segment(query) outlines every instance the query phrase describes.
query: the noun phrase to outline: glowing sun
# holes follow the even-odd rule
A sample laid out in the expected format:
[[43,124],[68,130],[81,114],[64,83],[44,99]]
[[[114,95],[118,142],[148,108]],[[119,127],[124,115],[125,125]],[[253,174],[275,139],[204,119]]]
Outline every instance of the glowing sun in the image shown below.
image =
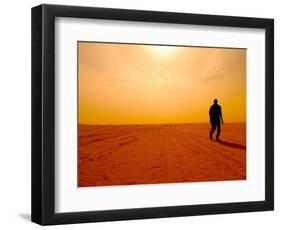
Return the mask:
[[177,48],[177,47],[170,46],[166,46],[157,45],[149,47],[152,52],[158,55],[163,56],[168,56],[175,52]]

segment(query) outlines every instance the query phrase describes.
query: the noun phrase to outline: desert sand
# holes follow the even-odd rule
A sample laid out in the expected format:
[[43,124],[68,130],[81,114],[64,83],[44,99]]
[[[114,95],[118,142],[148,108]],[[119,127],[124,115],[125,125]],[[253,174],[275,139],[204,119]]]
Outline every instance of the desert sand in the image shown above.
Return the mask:
[[78,130],[79,135],[78,152],[78,187],[93,186],[124,185],[165,183],[188,182],[219,181],[228,180],[246,180],[246,123],[233,123],[231,124],[223,124],[222,129],[221,138],[222,142],[210,141],[209,136],[210,124],[181,124],[159,125],[79,125]]

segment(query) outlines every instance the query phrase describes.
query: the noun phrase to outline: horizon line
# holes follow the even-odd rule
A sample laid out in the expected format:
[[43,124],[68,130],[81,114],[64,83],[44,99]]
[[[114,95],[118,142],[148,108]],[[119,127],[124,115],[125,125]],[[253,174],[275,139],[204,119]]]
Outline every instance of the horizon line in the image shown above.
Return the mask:
[[[122,124],[118,123],[106,124],[108,123],[103,124],[99,124],[83,123],[79,123],[78,121],[78,125],[100,125],[104,126],[109,125],[107,126],[112,125],[120,125],[118,126],[123,125],[176,125],[193,124],[210,124],[210,122],[202,122],[186,123],[126,123]],[[239,121],[237,122],[224,122],[224,124],[233,124],[244,123],[248,123],[245,121]]]

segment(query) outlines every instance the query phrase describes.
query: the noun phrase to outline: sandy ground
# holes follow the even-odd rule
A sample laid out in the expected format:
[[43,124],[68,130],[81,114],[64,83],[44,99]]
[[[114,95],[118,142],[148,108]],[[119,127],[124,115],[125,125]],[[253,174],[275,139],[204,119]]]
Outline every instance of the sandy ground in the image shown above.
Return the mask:
[[232,124],[225,124],[222,126],[221,143],[209,140],[210,124],[191,124],[169,125],[106,125],[102,126],[94,125],[79,125],[78,177],[78,186],[85,186],[126,185],[135,184],[145,184],[206,181],[237,180],[246,180],[246,123]]

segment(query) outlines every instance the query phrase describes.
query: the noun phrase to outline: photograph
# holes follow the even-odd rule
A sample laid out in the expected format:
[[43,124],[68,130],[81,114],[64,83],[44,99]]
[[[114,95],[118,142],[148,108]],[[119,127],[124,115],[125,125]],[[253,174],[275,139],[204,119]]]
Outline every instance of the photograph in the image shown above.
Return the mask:
[[219,47],[203,47],[163,44],[146,44],[112,43],[89,41],[77,41],[77,45],[78,119],[77,123],[78,139],[77,149],[78,169],[78,187],[175,183],[201,182],[243,180],[247,180],[246,143],[246,62],[247,48]]
[[[43,4],[32,7],[31,12],[31,186],[31,221],[41,225],[74,224],[96,222],[196,216],[201,224],[199,216],[223,214],[274,211],[274,32],[274,15],[260,14],[244,2],[242,9],[250,9],[248,13],[222,12],[218,15],[204,14],[200,11],[181,8],[177,11],[161,11],[158,2],[153,9],[150,4],[146,10],[122,6],[121,8]],[[6,89],[14,93],[14,84]],[[241,216],[243,225],[248,216]],[[264,226],[274,222],[266,220]],[[262,9],[269,9],[269,3]],[[249,219],[248,226],[254,222]],[[255,219],[263,220],[252,214]],[[20,103],[8,103],[16,106]]]

